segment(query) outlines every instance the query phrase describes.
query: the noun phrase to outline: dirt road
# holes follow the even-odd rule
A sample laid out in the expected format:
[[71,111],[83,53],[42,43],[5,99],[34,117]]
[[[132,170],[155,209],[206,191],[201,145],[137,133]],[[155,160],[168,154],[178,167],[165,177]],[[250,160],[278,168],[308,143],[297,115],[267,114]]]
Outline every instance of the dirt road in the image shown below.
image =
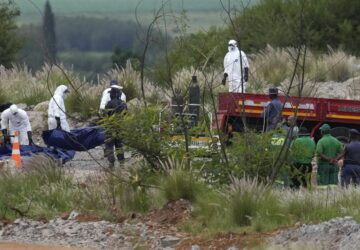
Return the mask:
[[35,244],[14,243],[12,242],[1,242],[0,240],[0,250],[82,250],[78,248],[72,248],[60,246],[39,245]]

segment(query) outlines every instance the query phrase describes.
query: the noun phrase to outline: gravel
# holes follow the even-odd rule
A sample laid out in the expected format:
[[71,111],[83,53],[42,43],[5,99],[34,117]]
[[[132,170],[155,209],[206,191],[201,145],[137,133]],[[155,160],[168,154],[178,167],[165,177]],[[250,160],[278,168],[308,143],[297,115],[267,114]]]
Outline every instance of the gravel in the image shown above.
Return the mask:
[[181,240],[182,235],[167,235],[166,232],[157,231],[143,223],[130,224],[126,222],[116,224],[105,221],[79,222],[74,219],[68,219],[66,220],[59,218],[47,222],[37,221],[26,219],[16,219],[13,223],[5,225],[0,223],[0,241],[21,242],[35,244],[60,245],[88,249],[133,249],[138,247],[142,247],[148,249],[169,249],[176,246]]
[[315,249],[335,249],[339,250],[360,249],[360,224],[355,221],[351,216],[340,218],[335,218],[329,221],[314,225],[308,225],[304,224],[297,228],[282,232],[273,239],[272,239],[274,246],[281,246],[287,249],[290,245],[297,246],[311,245]]

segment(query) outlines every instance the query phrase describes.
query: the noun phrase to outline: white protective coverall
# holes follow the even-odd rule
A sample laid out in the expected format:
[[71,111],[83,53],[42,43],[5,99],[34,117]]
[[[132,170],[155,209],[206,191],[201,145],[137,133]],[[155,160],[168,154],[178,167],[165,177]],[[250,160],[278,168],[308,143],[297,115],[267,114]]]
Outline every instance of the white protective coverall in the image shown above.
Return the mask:
[[[100,106],[100,111],[105,109],[106,104],[111,100],[110,96],[110,92],[111,88],[117,88],[121,90],[122,88],[121,86],[117,85],[112,85],[111,87],[106,89],[103,91]],[[120,99],[126,103],[126,95],[122,92]]]
[[48,128],[49,130],[56,129],[57,127],[57,122],[55,118],[55,117],[59,117],[62,130],[69,132],[70,132],[70,128],[68,123],[66,119],[66,112],[64,102],[64,94],[66,90],[68,90],[67,86],[63,85],[59,85],[56,89],[54,94],[49,103],[48,112]]
[[[241,79],[242,79],[240,67],[242,63],[242,73],[244,76],[245,72],[245,68],[249,68],[249,65],[248,60],[244,52],[242,50],[241,53],[241,62],[240,59],[240,52],[237,46],[235,40],[230,40],[229,44],[233,41],[233,42],[235,46],[231,47],[229,46],[229,50],[225,56],[224,59],[224,73],[228,73],[228,77],[227,79],[229,83],[229,92],[242,92]],[[245,91],[247,82],[244,82],[244,93]]]
[[[19,131],[19,141],[20,145],[29,145],[29,140],[27,132],[32,130],[31,127],[28,115],[27,114],[24,110],[20,109],[15,105],[13,104],[1,114],[1,129],[9,129],[10,131],[10,135],[14,135],[14,131]],[[13,142],[13,137],[11,137],[11,142]]]

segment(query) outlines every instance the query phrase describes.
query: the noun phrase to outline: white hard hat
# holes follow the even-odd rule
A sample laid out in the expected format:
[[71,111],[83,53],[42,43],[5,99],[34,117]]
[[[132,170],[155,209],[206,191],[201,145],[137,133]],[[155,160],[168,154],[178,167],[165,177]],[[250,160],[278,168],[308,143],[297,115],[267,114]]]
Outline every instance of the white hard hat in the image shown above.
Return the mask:
[[228,45],[230,45],[237,46],[237,42],[234,40],[229,40]]

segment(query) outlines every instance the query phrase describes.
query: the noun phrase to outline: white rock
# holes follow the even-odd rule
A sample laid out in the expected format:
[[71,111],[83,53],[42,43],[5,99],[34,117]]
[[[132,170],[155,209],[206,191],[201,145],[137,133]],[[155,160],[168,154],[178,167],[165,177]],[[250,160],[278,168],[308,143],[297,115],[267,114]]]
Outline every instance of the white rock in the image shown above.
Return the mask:
[[68,219],[69,220],[75,220],[79,214],[78,212],[74,211],[72,211],[69,216]]
[[201,250],[200,246],[198,245],[192,245],[191,248],[191,250]]
[[176,245],[178,243],[179,243],[180,240],[181,239],[173,236],[166,236],[161,238],[161,245],[163,248],[168,247],[170,247]]

